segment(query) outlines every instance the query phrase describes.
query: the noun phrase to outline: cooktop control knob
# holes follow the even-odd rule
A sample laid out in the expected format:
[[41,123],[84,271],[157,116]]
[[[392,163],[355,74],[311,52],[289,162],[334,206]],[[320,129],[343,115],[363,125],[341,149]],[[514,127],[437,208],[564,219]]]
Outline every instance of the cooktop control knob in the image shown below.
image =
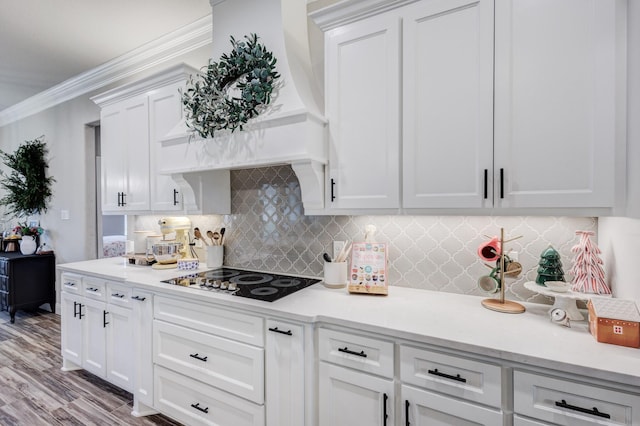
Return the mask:
[[237,283],[233,282],[229,282],[228,287],[228,291],[233,291],[237,290]]
[[229,286],[229,282],[227,281],[223,281],[220,285],[220,289],[223,290],[227,290],[228,286]]

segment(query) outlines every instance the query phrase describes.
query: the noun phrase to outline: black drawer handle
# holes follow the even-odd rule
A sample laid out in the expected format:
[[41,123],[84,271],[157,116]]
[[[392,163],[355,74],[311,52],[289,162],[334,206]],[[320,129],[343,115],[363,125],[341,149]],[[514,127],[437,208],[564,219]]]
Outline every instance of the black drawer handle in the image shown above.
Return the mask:
[[386,426],[387,424],[388,415],[387,410],[387,402],[389,397],[388,396],[385,392],[383,395],[383,425]]
[[200,407],[199,403],[195,403],[197,404],[191,404],[191,408],[192,407],[202,412],[207,413],[208,413],[208,407],[203,408],[201,407]]
[[78,318],[81,319],[84,315],[82,313],[82,307],[85,306],[80,303],[78,303]]
[[358,352],[360,353],[353,351],[349,350],[348,347],[345,346],[344,348],[339,348],[338,351],[341,352],[366,358],[367,356],[367,355],[364,351]]
[[487,199],[488,197],[488,169],[484,169],[484,195],[484,199]]
[[175,189],[173,189],[173,204],[174,206],[179,204],[179,201],[177,200],[177,196],[179,192]]
[[123,206],[127,206],[125,205],[127,204],[125,200],[126,195],[123,191],[122,196],[122,201],[121,205]]
[[276,328],[268,328],[269,331],[278,333],[287,335],[292,336],[292,332],[291,330],[285,331],[278,329],[278,327],[274,327]]
[[565,399],[555,402],[555,405],[559,407],[584,413],[604,418],[610,419],[611,417],[609,414],[600,412],[595,406],[591,409],[584,408],[568,404]]
[[143,297],[135,295],[136,296],[132,296],[132,298],[133,300],[142,301],[146,300],[146,297]]
[[78,314],[77,310],[77,306],[80,304],[74,301],[74,318],[76,318]]
[[461,377],[459,373],[455,376],[444,373],[438,371],[438,369],[433,369],[435,370],[428,370],[428,374],[434,375],[445,378],[465,383],[468,381],[466,379]]
[[65,286],[75,287],[76,285],[76,283],[74,282],[69,281],[71,282],[67,282],[66,281]]
[[90,287],[88,287],[87,290],[93,292],[98,292],[99,290],[98,288]]
[[126,296],[123,294],[115,293],[111,295],[113,296],[111,297],[123,298]]
[[502,167],[500,170],[500,198],[503,199],[504,199],[504,170]]
[[330,181],[331,184],[331,188],[330,193],[331,193],[330,197],[330,201],[332,202],[334,201],[336,197],[334,193],[335,185],[335,181],[332,177]]
[[109,313],[109,312],[103,310],[103,328],[106,328],[106,324],[107,325],[110,323],[106,321],[106,318]]
[[195,354],[190,354],[190,357],[197,359],[204,362],[207,362],[207,356],[202,357],[197,353]]
[[410,412],[410,402],[407,400],[405,400],[405,426],[410,426],[410,422],[409,418]]

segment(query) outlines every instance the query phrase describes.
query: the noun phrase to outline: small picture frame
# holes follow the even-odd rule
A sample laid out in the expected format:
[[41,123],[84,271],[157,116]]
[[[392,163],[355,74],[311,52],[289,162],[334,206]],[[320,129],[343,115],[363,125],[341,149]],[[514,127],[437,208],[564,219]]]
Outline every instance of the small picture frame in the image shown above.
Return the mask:
[[348,292],[353,293],[383,295],[388,295],[387,254],[387,245],[384,243],[372,243],[364,242],[353,244],[351,256],[351,266],[349,270],[349,281]]

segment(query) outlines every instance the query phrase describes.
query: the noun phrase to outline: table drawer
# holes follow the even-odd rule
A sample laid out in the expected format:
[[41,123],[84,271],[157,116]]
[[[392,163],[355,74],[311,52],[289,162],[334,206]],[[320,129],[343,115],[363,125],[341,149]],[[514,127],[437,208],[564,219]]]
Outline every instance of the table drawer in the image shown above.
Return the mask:
[[154,318],[177,324],[207,333],[213,334],[258,346],[264,346],[264,319],[257,317],[219,308],[212,304],[204,305],[189,301],[176,300],[156,295],[154,299]]
[[319,351],[320,359],[329,362],[390,378],[394,376],[393,344],[392,342],[361,336],[343,332],[321,328],[318,335],[319,341]]
[[155,408],[179,421],[189,425],[205,425],[218,426],[222,425],[245,426],[263,426],[265,422],[265,406],[252,403],[178,374],[157,365],[154,369],[155,390],[154,394]]
[[594,424],[617,425],[640,425],[640,395],[617,391],[594,385],[520,371],[514,371],[514,412],[559,425],[581,425]]
[[111,304],[118,305],[127,308],[131,308],[132,304],[132,291],[131,287],[126,285],[113,282],[107,282],[107,301]]
[[463,399],[496,407],[501,407],[501,394],[502,370],[500,366],[420,348],[402,345],[400,349],[400,374],[402,382],[451,395]]
[[78,275],[66,273],[63,273],[61,277],[62,277],[62,291],[64,291],[73,294],[82,294],[82,277]]
[[153,326],[154,362],[193,378],[260,404],[264,403],[264,349],[201,332],[161,321],[155,320]]
[[87,297],[98,300],[102,301],[106,301],[106,280],[90,277],[84,277],[82,281],[83,283],[83,294]]

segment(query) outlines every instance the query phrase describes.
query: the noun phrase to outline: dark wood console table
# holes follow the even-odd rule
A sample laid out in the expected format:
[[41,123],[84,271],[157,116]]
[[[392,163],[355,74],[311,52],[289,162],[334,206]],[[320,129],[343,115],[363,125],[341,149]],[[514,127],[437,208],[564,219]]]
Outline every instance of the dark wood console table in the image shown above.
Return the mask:
[[34,309],[45,303],[50,303],[51,312],[55,312],[56,295],[55,290],[55,254],[29,255],[23,255],[18,252],[1,252],[0,257],[0,309],[10,311],[11,323],[15,323],[15,312],[19,309]]

